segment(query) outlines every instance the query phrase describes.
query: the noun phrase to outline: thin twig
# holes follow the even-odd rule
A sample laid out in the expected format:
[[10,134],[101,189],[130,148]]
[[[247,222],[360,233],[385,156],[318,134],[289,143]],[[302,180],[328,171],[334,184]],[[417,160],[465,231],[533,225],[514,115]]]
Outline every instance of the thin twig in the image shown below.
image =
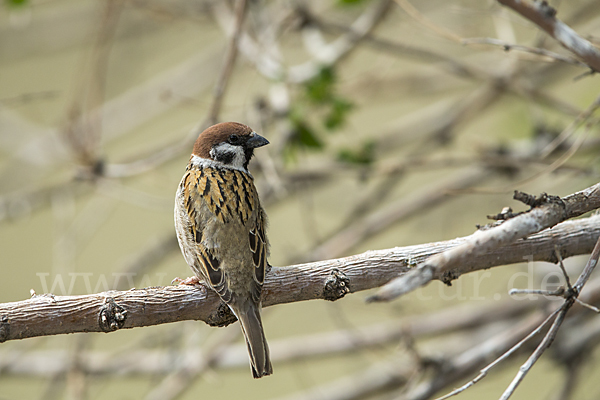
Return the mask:
[[522,381],[526,375],[548,347],[550,347],[556,336],[560,327],[564,321],[567,313],[574,303],[581,290],[590,277],[596,266],[600,257],[600,238],[597,242],[587,263],[574,286],[570,297],[566,299],[560,308],[557,317],[542,341],[524,364],[520,368],[516,376],[500,398],[500,400],[508,400]]
[[[481,370],[479,375],[464,385],[443,396],[435,400],[445,400],[462,392],[471,387],[484,378],[491,369],[506,359],[522,346],[526,342],[539,333],[552,319],[556,318],[542,341],[527,361],[520,369],[517,375],[502,396],[500,400],[507,400],[531,368],[543,353],[552,343],[560,326],[564,320],[567,312],[577,299],[578,292],[573,290],[570,284],[568,276],[562,264],[562,257],[556,246],[555,252],[559,260],[559,263],[567,281],[567,286],[569,290],[560,289],[555,291],[535,290],[520,290],[512,289],[510,295],[519,292],[532,294],[536,294],[565,297],[565,300],[561,306],[553,312],[533,331],[508,351]],[[588,262],[578,281],[583,286],[593,271],[600,255],[600,238],[596,244]]]
[[[391,0],[381,0],[368,7],[351,25],[350,32],[341,36],[330,44],[322,51],[319,59],[312,59],[306,62],[286,67],[262,48],[246,33],[242,33],[239,44],[240,51],[249,61],[253,63],[259,72],[268,78],[277,80],[284,79],[290,82],[299,84],[308,81],[318,74],[324,66],[333,66],[351,53],[357,46],[365,35],[369,34],[383,19],[387,15],[386,11],[389,7]],[[231,25],[231,13],[225,2],[217,2],[214,8],[216,17],[219,24],[226,29]]]
[[548,316],[539,326],[520,341],[499,357],[495,359],[492,363],[488,364],[485,368],[481,369],[479,374],[473,379],[462,386],[443,396],[437,398],[436,400],[444,400],[461,393],[474,385],[487,376],[488,372],[497,365],[511,356],[518,350],[528,341],[536,335],[541,332],[544,327],[559,313],[560,309],[557,309]]
[[590,119],[595,112],[600,106],[600,96],[595,99],[595,100],[570,123],[557,137],[542,150],[541,154],[541,158],[546,158],[551,154],[573,134],[579,126],[585,122]]
[[181,397],[201,375],[207,371],[222,355],[225,349],[233,342],[241,336],[241,329],[229,329],[227,333],[220,336],[219,341],[215,344],[198,358],[194,360],[194,364],[188,366],[188,368],[175,371],[167,375],[145,398],[147,400],[173,400]]
[[465,189],[479,184],[490,176],[490,171],[480,168],[469,168],[451,179],[445,179],[411,196],[407,199],[401,199],[386,207],[358,219],[341,229],[314,249],[304,261],[335,257],[346,254],[364,239],[380,232],[399,222],[416,214],[422,209],[431,209],[453,197],[449,194],[454,190]]
[[247,0],[237,0],[234,11],[235,15],[235,23],[234,28],[227,50],[224,67],[222,69],[213,93],[213,101],[207,118],[207,122],[206,126],[212,125],[218,122],[220,112],[227,87],[234,67],[238,52],[238,47],[242,31],[242,27],[246,13]]
[[600,52],[588,41],[580,36],[571,28],[556,18],[556,10],[550,6],[547,2],[543,1],[530,2],[525,0],[497,0],[499,3],[512,9],[537,25],[554,38],[563,46],[578,56],[595,71],[600,71]]
[[553,317],[558,314],[552,325],[542,341],[524,364],[520,368],[516,376],[505,391],[500,398],[500,400],[508,400],[538,359],[540,358],[543,353],[552,343],[559,328],[565,319],[566,313],[573,303],[573,301],[566,300],[562,306],[551,315]]
[[556,244],[555,247],[555,252],[558,262],[558,264],[562,272],[565,279],[566,284],[569,290],[573,290],[570,280],[570,278],[564,266],[562,255],[558,246]]
[[502,47],[505,51],[514,50],[538,55],[549,58],[556,61],[559,61],[585,68],[589,68],[586,64],[572,57],[566,56],[538,47],[531,47],[507,42],[499,39],[491,38],[465,38],[460,40],[463,45],[482,44],[487,44]]
[[422,14],[407,0],[395,0],[398,5],[408,14],[414,19],[434,32],[440,36],[449,40],[459,43],[461,44],[462,38],[451,31],[445,28],[439,26],[434,23]]
[[85,71],[86,75],[77,95],[70,106],[67,125],[64,129],[64,139],[78,161],[82,166],[89,167],[93,174],[100,174],[98,166],[102,162],[100,153],[101,137],[103,130],[102,105],[105,99],[106,84],[109,56],[117,29],[120,16],[123,10],[124,2],[120,0],[109,0],[104,3],[104,8],[90,59],[91,69]]
[[[459,76],[477,79],[486,79],[490,77],[487,71],[478,68],[464,63],[454,58],[430,50],[425,48],[418,47],[412,44],[407,44],[374,36],[373,34],[367,34],[362,40],[363,43],[372,47],[391,54],[396,54],[404,58],[408,57],[428,63],[439,63],[451,72]],[[331,21],[327,21],[310,11],[306,6],[298,10],[309,23],[316,25],[325,31],[333,33],[346,32],[351,32],[351,28]]]

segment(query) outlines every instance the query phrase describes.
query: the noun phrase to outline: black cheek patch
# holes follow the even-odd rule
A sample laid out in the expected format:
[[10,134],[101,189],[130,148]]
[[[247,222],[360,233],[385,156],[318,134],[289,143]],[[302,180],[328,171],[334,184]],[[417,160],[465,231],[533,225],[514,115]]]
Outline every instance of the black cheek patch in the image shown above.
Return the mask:
[[231,152],[220,152],[216,154],[216,160],[221,162],[224,164],[231,164],[235,156],[235,153]]

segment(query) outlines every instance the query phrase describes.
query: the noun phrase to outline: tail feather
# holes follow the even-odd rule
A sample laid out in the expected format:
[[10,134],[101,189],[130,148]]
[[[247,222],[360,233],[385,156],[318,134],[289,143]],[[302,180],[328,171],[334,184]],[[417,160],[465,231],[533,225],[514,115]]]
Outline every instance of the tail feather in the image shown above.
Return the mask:
[[253,376],[255,378],[260,378],[264,376],[272,374],[272,367],[270,359],[268,344],[265,337],[260,314],[260,306],[251,303],[243,309],[233,310],[238,318],[246,341],[250,358]]

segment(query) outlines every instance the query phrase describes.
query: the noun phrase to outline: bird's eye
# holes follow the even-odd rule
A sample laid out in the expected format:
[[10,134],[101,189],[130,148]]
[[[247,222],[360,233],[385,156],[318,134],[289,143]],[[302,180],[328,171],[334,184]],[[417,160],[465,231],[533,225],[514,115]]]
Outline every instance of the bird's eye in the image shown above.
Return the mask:
[[237,135],[235,134],[233,134],[229,136],[228,142],[233,145],[237,145],[240,144],[241,138]]

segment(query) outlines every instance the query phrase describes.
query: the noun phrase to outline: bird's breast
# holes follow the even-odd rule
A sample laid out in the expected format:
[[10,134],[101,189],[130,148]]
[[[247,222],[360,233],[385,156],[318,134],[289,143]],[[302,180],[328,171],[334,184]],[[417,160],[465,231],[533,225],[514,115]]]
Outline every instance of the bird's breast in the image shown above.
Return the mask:
[[253,182],[253,178],[248,174],[236,169],[216,168],[190,168],[184,179],[183,186],[184,197],[186,201],[186,207],[190,217],[204,208],[221,223],[240,222],[245,226],[252,217],[254,212],[258,207],[258,196]]

